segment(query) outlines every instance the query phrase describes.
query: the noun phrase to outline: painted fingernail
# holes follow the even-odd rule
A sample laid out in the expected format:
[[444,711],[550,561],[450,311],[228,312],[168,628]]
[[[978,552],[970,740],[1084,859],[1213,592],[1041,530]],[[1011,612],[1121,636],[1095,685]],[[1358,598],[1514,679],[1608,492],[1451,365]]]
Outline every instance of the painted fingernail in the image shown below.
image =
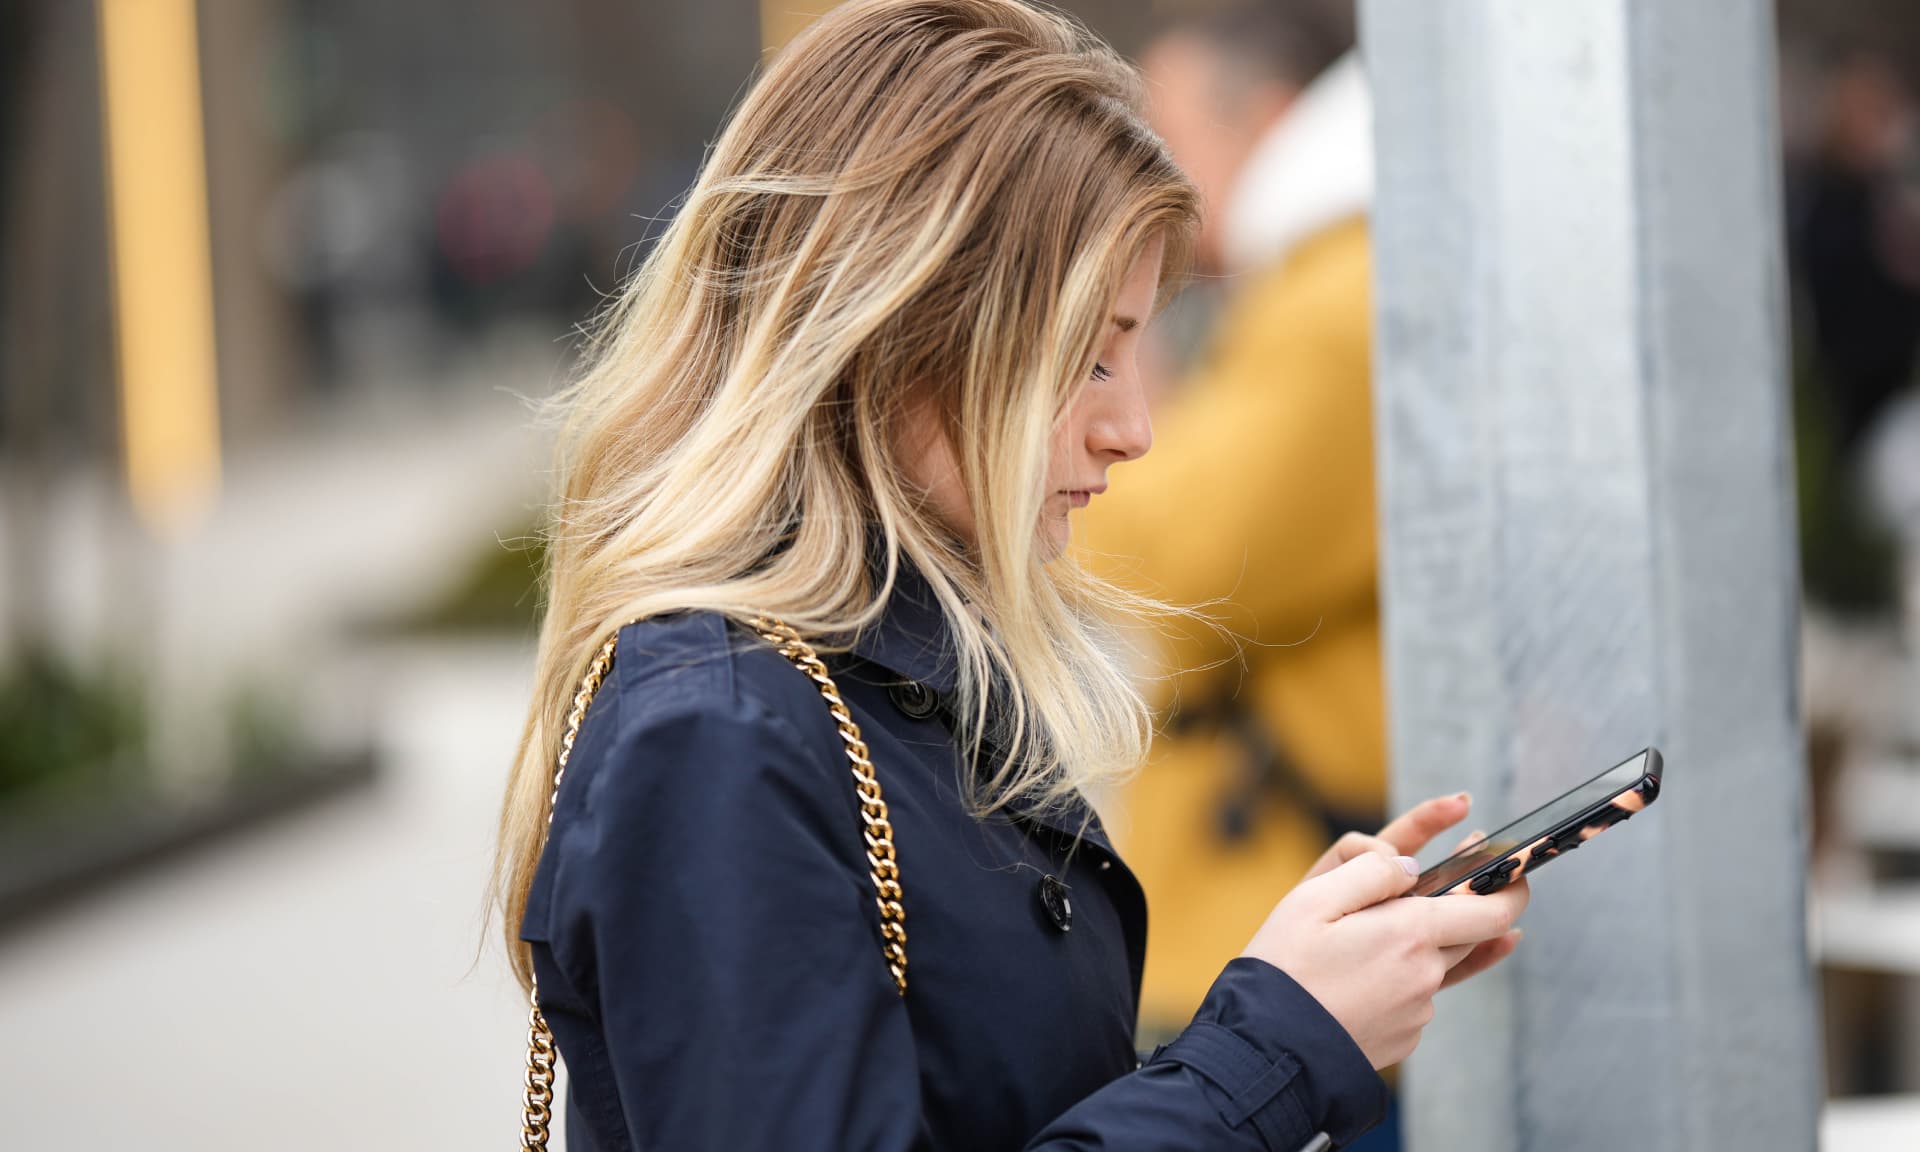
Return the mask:
[[1408,856],[1402,856],[1395,858],[1408,875],[1417,877],[1420,871],[1419,864],[1415,858]]

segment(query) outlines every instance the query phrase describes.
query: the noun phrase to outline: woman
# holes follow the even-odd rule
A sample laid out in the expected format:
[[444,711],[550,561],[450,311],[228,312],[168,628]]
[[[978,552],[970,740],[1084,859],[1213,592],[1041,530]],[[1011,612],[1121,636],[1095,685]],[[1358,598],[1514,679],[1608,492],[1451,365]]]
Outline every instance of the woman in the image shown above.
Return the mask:
[[[503,814],[499,876],[516,971],[536,992],[569,1073],[568,1135],[573,1149],[1285,1149],[1358,1135],[1384,1107],[1380,1069],[1412,1050],[1438,988],[1503,957],[1526,892],[1397,902],[1412,881],[1409,853],[1465,814],[1464,797],[1429,802],[1382,834],[1339,844],[1225,969],[1191,1028],[1141,1065],[1132,1046],[1146,917],[1140,892],[1081,797],[1141,759],[1146,715],[1095,616],[1118,599],[1063,559],[1071,510],[1099,494],[1108,468],[1144,454],[1150,439],[1134,348],[1194,230],[1195,192],[1141,121],[1138,78],[1078,26],[1016,0],[854,0],[820,21],[772,63],[724,132],[675,221],[600,328],[590,369],[568,398],[563,481],[534,702]],[[850,715],[837,723],[793,636],[813,641]],[[866,750],[885,806],[847,768]]]

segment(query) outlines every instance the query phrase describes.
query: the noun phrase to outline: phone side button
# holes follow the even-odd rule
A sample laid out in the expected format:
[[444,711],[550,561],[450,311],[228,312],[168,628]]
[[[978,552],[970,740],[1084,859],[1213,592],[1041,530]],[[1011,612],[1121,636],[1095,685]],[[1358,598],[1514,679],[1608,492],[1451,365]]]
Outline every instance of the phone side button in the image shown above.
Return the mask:
[[1509,873],[1501,871],[1492,871],[1475,878],[1469,885],[1470,890],[1478,894],[1485,895],[1504,887],[1508,883]]

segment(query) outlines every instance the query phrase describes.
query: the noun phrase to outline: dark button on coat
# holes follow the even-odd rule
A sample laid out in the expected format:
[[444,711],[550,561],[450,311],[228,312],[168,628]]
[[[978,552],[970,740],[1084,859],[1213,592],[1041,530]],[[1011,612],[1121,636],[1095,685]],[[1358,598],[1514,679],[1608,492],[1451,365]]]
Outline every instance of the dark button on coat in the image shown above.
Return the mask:
[[[1141,1066],[1133,1042],[1147,919],[1142,892],[1086,810],[977,820],[961,804],[959,749],[941,710],[924,704],[952,699],[953,674],[943,629],[924,584],[908,572],[882,621],[831,667],[871,750],[890,810],[905,893],[909,991],[901,998],[884,966],[857,801],[837,730],[814,686],[773,649],[710,613],[655,618],[621,630],[614,671],[594,702],[576,744],[522,925],[567,1074],[567,1133],[570,1152],[810,1150],[1255,1150],[1295,1152],[1324,1130],[1341,1146],[1380,1119],[1385,1087],[1343,1028],[1285,973],[1256,959],[1229,962],[1190,1027]],[[1050,914],[1035,890],[1053,876],[1063,915]]]

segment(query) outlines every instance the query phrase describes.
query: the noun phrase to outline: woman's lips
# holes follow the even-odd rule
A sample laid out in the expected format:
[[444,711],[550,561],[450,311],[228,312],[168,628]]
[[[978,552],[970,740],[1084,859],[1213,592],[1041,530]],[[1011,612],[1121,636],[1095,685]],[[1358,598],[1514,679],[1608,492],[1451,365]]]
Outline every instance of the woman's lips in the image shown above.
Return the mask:
[[1069,499],[1071,508],[1077,509],[1086,507],[1093,496],[1103,491],[1105,487],[1093,489],[1080,489],[1062,490]]

